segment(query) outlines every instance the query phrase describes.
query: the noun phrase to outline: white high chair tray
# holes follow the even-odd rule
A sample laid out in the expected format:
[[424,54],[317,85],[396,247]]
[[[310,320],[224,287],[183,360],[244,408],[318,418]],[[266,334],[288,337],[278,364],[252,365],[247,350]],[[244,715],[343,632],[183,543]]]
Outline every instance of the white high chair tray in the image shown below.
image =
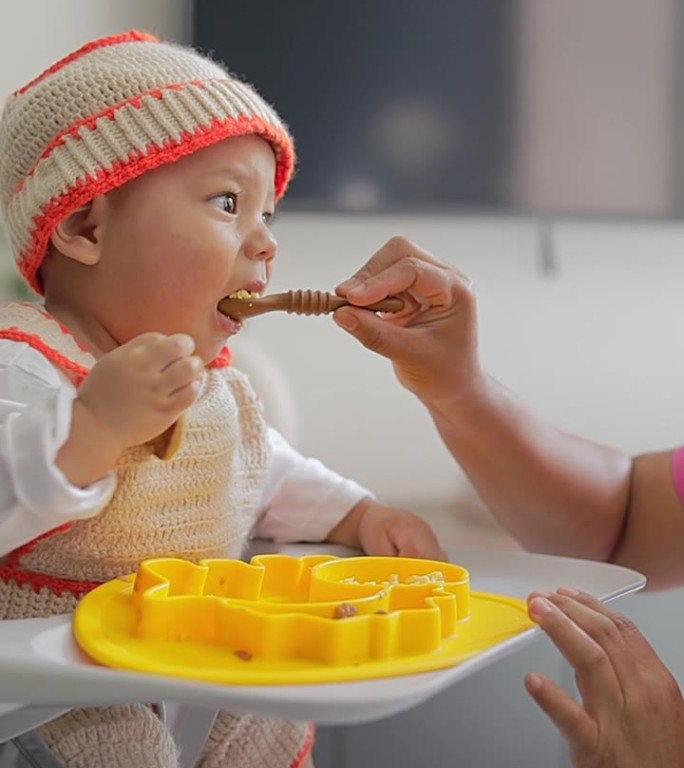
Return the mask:
[[[162,701],[183,703],[327,724],[347,724],[369,722],[412,708],[448,687],[529,643],[541,631],[535,628],[503,642],[456,666],[432,672],[355,682],[303,685],[269,686],[238,686],[218,685],[102,667],[91,661],[82,653],[72,637],[70,615],[44,619],[0,621],[0,714],[28,703],[46,705],[75,705]],[[560,586],[573,586],[606,601],[642,589],[646,579],[636,571],[603,563],[519,552],[459,549],[449,551],[450,560],[469,569],[473,590],[522,597],[536,589],[553,590]],[[280,552],[297,555],[323,551],[320,545],[279,547]],[[327,546],[324,551],[333,554],[349,554],[349,550]]]

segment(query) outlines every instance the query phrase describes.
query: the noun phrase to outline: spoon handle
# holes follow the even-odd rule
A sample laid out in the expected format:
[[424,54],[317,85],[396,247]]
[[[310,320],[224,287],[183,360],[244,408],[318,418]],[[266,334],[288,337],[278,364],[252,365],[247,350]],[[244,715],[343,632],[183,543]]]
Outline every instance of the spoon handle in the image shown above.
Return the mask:
[[[301,315],[318,315],[331,313],[340,307],[351,304],[347,300],[334,294],[318,290],[291,290],[285,293],[273,294],[254,299],[224,298],[218,305],[221,312],[237,319],[242,319],[274,311],[285,311],[289,313]],[[404,305],[403,300],[397,297],[390,297],[376,303],[361,308],[371,311],[378,312],[396,312],[402,309]]]

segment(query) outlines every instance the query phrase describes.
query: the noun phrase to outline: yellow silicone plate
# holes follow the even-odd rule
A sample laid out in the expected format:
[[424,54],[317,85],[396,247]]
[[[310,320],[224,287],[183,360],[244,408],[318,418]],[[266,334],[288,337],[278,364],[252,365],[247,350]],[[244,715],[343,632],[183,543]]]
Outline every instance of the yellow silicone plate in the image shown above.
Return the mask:
[[248,563],[238,560],[206,560],[197,565],[181,559],[166,558],[144,561],[136,574],[107,582],[84,597],[75,610],[73,628],[77,642],[93,659],[108,666],[219,683],[264,685],[347,681],[421,672],[452,666],[534,626],[528,618],[525,603],[515,598],[470,591],[468,571],[455,564],[410,558],[259,555]]

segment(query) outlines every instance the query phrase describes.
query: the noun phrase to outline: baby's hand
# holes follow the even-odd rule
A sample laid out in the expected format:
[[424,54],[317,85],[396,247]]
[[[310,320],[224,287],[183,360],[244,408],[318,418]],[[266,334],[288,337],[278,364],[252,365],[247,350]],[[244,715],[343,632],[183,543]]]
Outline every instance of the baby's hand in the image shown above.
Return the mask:
[[129,447],[147,442],[166,430],[196,399],[199,389],[199,381],[203,366],[202,359],[194,355],[194,340],[186,334],[165,335],[151,332],[141,335],[103,356],[95,365],[80,387],[75,406],[84,410],[92,427],[101,432],[102,439],[111,441],[112,449],[119,453]]
[[368,497],[359,501],[328,535],[326,540],[352,547],[361,547],[367,555],[416,557],[428,559],[447,560],[447,556],[441,548],[431,527],[420,517],[407,511],[380,504],[372,498]]
[[429,524],[415,514],[399,509],[379,504],[370,500],[359,520],[357,533],[359,542],[365,553],[370,555],[414,557],[441,560],[447,560],[446,554],[439,545],[435,534]]

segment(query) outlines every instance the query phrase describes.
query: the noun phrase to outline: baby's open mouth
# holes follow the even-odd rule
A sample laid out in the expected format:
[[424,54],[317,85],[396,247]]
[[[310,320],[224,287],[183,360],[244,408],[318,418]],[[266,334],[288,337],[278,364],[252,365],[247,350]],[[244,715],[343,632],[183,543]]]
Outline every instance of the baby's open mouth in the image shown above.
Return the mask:
[[[220,301],[218,305],[219,311],[229,317],[242,323],[243,317],[239,307],[235,307],[235,299],[239,302],[246,302],[253,301],[260,298],[260,293],[243,289],[239,289]],[[230,306],[232,302],[233,310],[231,311]]]

